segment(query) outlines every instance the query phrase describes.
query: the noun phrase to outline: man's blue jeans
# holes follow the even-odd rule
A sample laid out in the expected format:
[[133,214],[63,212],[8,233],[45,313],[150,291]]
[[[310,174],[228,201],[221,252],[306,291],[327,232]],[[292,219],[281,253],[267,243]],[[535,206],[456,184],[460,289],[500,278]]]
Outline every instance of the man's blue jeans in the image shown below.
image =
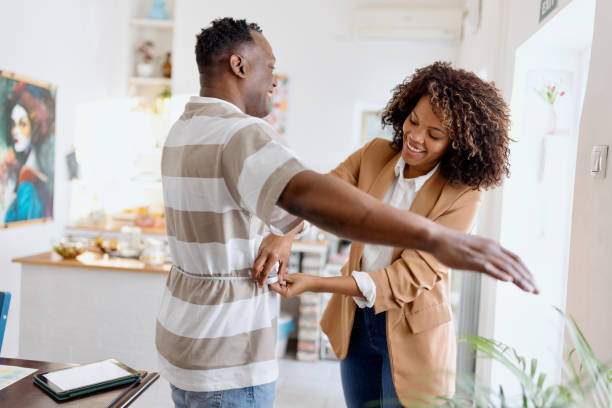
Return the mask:
[[271,408],[274,406],[275,392],[275,382],[268,383],[256,386],[218,391],[204,392],[195,392],[182,390],[171,385],[172,393],[172,398],[176,408]]
[[372,308],[356,309],[355,316],[347,357],[340,362],[342,385],[347,408],[380,407],[401,407],[393,384],[390,365],[386,334],[386,312],[375,315]]

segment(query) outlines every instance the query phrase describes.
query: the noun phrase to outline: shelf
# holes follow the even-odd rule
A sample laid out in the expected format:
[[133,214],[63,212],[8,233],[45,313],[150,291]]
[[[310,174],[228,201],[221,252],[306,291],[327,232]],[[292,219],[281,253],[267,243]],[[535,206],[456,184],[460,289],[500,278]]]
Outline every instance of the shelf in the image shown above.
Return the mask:
[[329,242],[325,240],[319,241],[307,241],[295,240],[292,246],[292,250],[296,252],[315,253],[323,255],[326,254],[328,248]]
[[[134,227],[136,225],[132,225],[125,223],[114,223],[110,222],[110,223],[103,225],[70,225],[66,227],[66,230],[73,234],[78,233],[83,231],[90,232],[100,235],[100,233],[117,233],[121,232],[121,228],[124,226]],[[166,236],[166,227],[164,226],[162,227],[140,227],[142,234],[149,235],[159,235]]]
[[129,84],[132,85],[155,86],[160,86],[164,85],[167,86],[171,86],[171,79],[162,77],[129,77]]
[[160,29],[173,29],[173,20],[163,20],[141,19],[131,19],[130,24],[135,27],[140,27]]

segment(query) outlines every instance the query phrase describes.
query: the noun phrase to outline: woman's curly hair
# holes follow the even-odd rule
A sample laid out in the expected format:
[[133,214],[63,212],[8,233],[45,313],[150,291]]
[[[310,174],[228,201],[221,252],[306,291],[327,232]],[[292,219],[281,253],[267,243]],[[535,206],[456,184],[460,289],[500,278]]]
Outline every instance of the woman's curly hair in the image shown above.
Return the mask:
[[407,79],[393,90],[393,95],[382,115],[383,126],[392,126],[394,132],[393,147],[401,151],[403,144],[403,123],[423,95],[428,95],[433,111],[442,121],[450,138],[450,144],[440,161],[440,173],[452,184],[462,183],[477,189],[486,189],[501,184],[504,177],[509,175],[509,131],[510,123],[508,106],[495,86],[482,80],[473,73],[451,67],[450,63],[436,62],[431,65],[417,70],[413,76]]

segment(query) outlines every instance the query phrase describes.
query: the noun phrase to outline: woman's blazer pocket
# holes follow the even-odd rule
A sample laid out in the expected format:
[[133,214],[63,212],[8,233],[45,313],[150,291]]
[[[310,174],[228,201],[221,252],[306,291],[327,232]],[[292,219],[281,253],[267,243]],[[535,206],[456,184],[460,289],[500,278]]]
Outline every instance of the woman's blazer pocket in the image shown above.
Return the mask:
[[451,321],[452,317],[449,303],[440,303],[440,304],[416,311],[411,311],[408,307],[404,307],[404,315],[410,331],[414,334],[420,333],[434,328]]

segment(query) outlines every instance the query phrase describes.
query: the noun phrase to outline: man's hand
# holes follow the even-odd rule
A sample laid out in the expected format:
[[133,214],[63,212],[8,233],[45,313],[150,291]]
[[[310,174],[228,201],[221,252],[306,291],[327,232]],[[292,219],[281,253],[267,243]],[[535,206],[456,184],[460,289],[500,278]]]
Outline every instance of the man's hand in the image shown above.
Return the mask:
[[446,229],[440,235],[434,235],[435,244],[431,252],[439,261],[452,268],[476,271],[486,274],[498,280],[512,282],[524,291],[539,294],[533,276],[518,256],[504,248],[495,241],[481,237],[466,234]]
[[303,222],[285,236],[270,234],[264,238],[260,246],[258,254],[253,267],[253,279],[257,281],[259,287],[263,287],[270,271],[275,264],[279,263],[279,269],[278,274],[280,283],[282,283],[286,274],[294,236],[303,228]]
[[284,286],[279,282],[269,285],[268,286],[270,290],[278,293],[286,299],[296,296],[308,291],[316,292],[318,287],[318,281],[323,278],[303,273],[293,273],[285,275],[285,280],[286,286]]

